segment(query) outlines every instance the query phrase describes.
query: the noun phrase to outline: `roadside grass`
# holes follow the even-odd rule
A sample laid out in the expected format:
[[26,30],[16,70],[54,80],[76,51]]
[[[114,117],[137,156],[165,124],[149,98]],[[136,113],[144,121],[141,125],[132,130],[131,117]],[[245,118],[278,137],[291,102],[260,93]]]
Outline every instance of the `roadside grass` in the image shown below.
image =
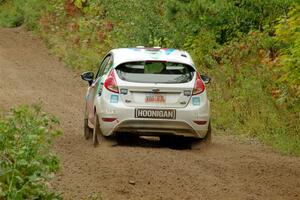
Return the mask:
[[275,67],[276,61],[269,58],[268,48],[264,43],[265,39],[263,35],[251,34],[235,42],[230,43],[214,52],[220,56],[220,64],[215,65],[210,68],[200,68],[200,70],[212,76],[212,83],[208,87],[209,93],[212,103],[212,124],[218,130],[222,130],[237,135],[245,135],[258,138],[262,142],[272,146],[276,149],[285,154],[300,155],[300,123],[299,112],[300,104],[294,101],[288,102],[280,102],[276,96],[278,93],[273,93],[276,88],[276,85],[273,80],[276,75],[270,68]]
[[[222,45],[216,42],[214,32],[205,29],[197,36],[188,36],[182,41],[183,45],[177,46],[177,42],[171,40],[168,33],[178,35],[179,31],[169,26],[162,14],[156,14],[162,12],[159,5],[147,2],[149,13],[146,9],[141,16],[136,16],[136,12],[132,12],[125,15],[121,8],[133,9],[137,12],[144,4],[140,2],[132,7],[127,3],[118,2],[115,6],[109,1],[91,1],[89,6],[81,9],[66,1],[53,1],[41,1],[29,9],[30,3],[25,4],[23,11],[22,21],[44,39],[51,51],[72,68],[84,70],[96,70],[101,58],[110,48],[143,45],[156,45],[163,44],[188,50],[192,55],[201,73],[206,73],[212,77],[212,82],[207,87],[209,91],[209,96],[212,101],[212,123],[214,128],[220,131],[230,132],[235,135],[245,135],[249,137],[255,137],[285,154],[300,155],[300,104],[297,98],[291,99],[287,96],[278,92],[279,86],[277,82],[278,76],[275,70],[278,64],[278,59],[272,55],[275,49],[282,48],[275,39],[267,34],[253,31],[246,35],[242,35]],[[0,9],[5,10],[6,19],[0,16],[0,24],[10,24],[4,20],[19,16],[14,13],[16,7],[11,3],[0,4]],[[152,20],[151,30],[146,25],[153,16],[157,18]],[[160,38],[152,38],[155,34]],[[31,4],[37,0],[30,0]],[[18,23],[11,23],[13,27]]]
[[28,1],[20,0],[4,0],[0,1],[0,25],[6,27],[14,27],[19,26],[25,23],[27,27],[28,28],[32,30],[38,28],[38,23],[37,23],[43,11],[47,9],[47,5],[49,5],[47,1],[48,0],[32,0]]
[[10,0],[9,2],[5,2],[1,3],[0,1],[0,11],[1,9],[0,16],[0,26],[5,27],[14,27],[22,25],[24,21],[24,18],[22,13],[18,12],[17,7],[16,8]]
[[59,169],[59,161],[57,157],[51,150],[51,145],[54,138],[61,134],[61,131],[54,129],[59,122],[54,116],[44,113],[39,105],[31,106],[23,106],[11,109],[10,113],[1,113],[0,118],[0,199],[16,200],[19,199],[61,199],[59,194],[57,194],[50,189],[48,181],[52,178],[54,173]]

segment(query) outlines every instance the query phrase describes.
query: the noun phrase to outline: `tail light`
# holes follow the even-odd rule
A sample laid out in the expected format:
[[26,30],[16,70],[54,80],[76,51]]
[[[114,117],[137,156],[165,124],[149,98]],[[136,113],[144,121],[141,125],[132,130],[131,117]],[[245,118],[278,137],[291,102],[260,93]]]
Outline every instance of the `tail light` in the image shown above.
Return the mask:
[[115,77],[115,75],[114,70],[111,70],[109,74],[104,83],[104,87],[108,90],[115,93],[119,93],[119,91]]
[[197,121],[199,120],[193,122],[199,125],[204,125],[208,122],[206,121]]
[[197,71],[196,74],[196,80],[195,85],[193,89],[193,93],[191,94],[196,95],[200,94],[205,91],[205,86],[203,82],[200,77],[200,75]]
[[116,118],[103,118],[101,119],[105,122],[113,122],[118,119]]

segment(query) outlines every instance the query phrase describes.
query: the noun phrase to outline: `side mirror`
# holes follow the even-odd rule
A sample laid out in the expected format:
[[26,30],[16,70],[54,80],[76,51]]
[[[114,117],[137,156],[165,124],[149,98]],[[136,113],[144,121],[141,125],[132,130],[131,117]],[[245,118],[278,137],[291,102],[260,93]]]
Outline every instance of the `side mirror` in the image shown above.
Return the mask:
[[89,84],[90,85],[93,83],[94,79],[94,73],[89,71],[87,72],[83,72],[81,75],[81,77],[85,82],[86,80]]
[[210,83],[211,79],[209,76],[205,75],[200,75],[201,78],[204,83],[206,84]]

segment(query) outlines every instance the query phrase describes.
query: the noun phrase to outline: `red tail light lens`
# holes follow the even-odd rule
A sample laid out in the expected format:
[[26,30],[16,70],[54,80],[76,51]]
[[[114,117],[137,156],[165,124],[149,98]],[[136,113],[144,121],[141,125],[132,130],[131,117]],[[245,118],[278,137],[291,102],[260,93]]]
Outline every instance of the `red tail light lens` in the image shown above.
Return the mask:
[[196,80],[195,85],[193,89],[193,93],[191,94],[196,95],[200,94],[205,91],[205,86],[203,82],[200,77],[200,75],[197,71],[196,76]]
[[206,121],[195,121],[193,122],[199,125],[204,125],[208,122]]
[[108,90],[115,93],[119,93],[119,90],[116,82],[114,70],[111,70],[109,74],[104,83],[104,87]]
[[116,118],[103,118],[101,119],[105,122],[113,122],[118,119]]

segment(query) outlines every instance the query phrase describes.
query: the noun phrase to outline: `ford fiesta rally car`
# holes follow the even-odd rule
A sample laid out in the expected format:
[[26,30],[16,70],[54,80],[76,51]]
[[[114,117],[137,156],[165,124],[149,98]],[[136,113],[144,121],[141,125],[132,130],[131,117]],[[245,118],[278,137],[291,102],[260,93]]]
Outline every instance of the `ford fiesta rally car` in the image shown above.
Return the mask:
[[201,139],[210,142],[211,138],[210,111],[210,103],[208,99],[205,84],[209,83],[210,79],[208,76],[200,75],[195,66],[190,55],[184,51],[174,49],[152,48],[136,47],[138,48],[123,48],[111,50],[102,60],[96,73],[90,72],[86,72],[82,73],[81,78],[89,83],[86,95],[86,100],[84,124],[84,135],[86,139],[93,137],[93,144],[97,146],[99,136],[110,136],[118,134],[144,136],[158,136],[162,140],[172,137],[180,136]]

